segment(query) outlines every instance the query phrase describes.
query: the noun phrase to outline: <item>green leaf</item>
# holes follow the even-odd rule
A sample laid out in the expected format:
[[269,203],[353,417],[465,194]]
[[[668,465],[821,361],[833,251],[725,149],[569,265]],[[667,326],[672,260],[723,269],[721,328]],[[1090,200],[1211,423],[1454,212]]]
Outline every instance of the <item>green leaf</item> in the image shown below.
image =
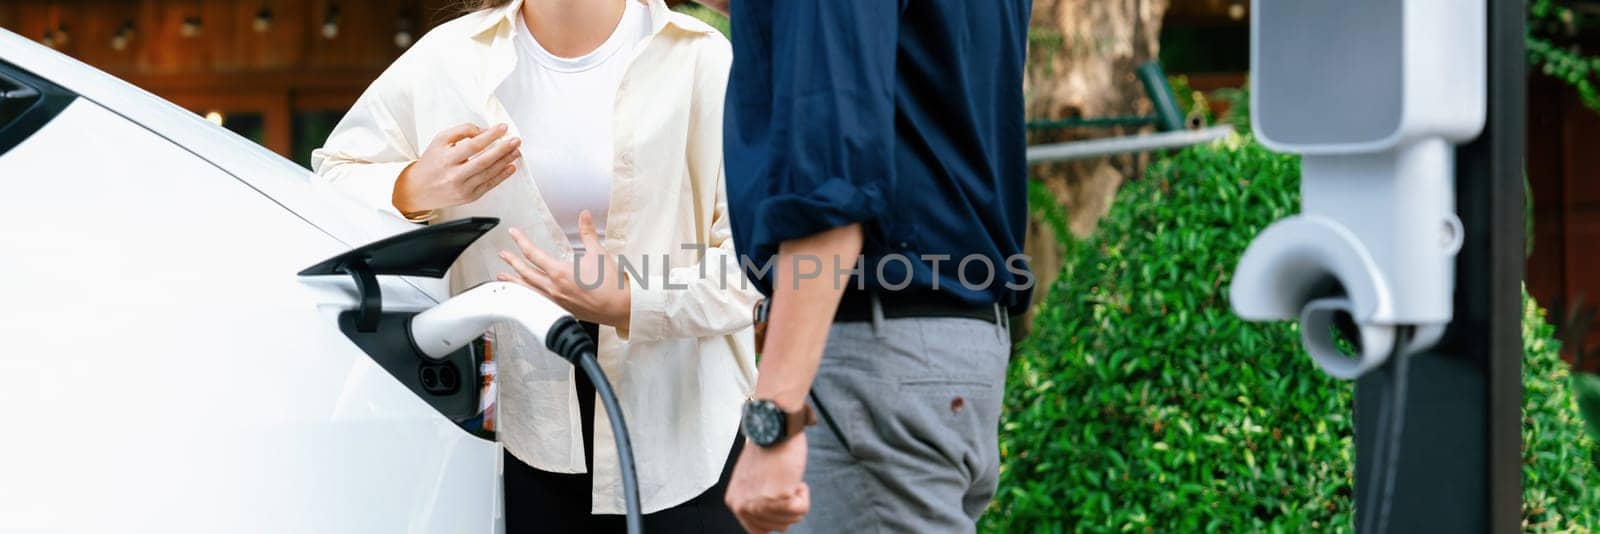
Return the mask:
[[1575,373],[1570,376],[1570,381],[1577,405],[1584,420],[1584,427],[1588,432],[1591,439],[1600,440],[1600,375],[1588,373]]

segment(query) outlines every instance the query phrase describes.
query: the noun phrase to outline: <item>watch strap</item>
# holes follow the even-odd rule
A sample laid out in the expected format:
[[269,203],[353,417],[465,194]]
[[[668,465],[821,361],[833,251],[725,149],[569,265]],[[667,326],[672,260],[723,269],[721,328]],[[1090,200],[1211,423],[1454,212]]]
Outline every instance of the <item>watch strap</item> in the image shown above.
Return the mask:
[[754,349],[757,355],[762,354],[766,335],[768,328],[768,322],[770,310],[770,299],[762,298],[754,306],[752,312],[754,339]]
[[801,408],[794,412],[784,412],[784,431],[783,438],[786,439],[800,433],[804,432],[805,428],[817,424],[817,416],[809,402],[802,404]]

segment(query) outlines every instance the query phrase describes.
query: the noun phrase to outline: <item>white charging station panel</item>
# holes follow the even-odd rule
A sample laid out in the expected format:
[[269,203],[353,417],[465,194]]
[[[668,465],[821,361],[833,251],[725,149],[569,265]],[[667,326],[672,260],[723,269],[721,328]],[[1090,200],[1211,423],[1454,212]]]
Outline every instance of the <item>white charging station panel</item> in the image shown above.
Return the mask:
[[1262,42],[1252,73],[1258,90],[1255,112],[1260,119],[1255,129],[1262,137],[1286,146],[1376,143],[1394,134],[1400,127],[1403,84],[1401,53],[1403,41],[1403,2],[1394,0],[1268,0],[1257,2],[1255,14],[1257,21],[1254,38]]
[[[1455,213],[1455,145],[1477,137],[1486,119],[1486,0],[1254,0],[1252,24],[1252,125],[1259,142],[1276,151],[1301,155],[1301,213],[1277,222],[1260,233],[1241,257],[1229,295],[1236,314],[1251,320],[1302,320],[1306,348],[1326,371],[1341,378],[1353,378],[1385,361],[1395,349],[1412,354],[1435,343],[1453,316],[1454,260],[1465,231]],[[1365,349],[1357,366],[1335,352],[1327,326],[1337,314],[1346,314],[1357,324]],[[1396,338],[1402,328],[1415,335]],[[1405,339],[1405,348],[1388,346]]]
[[1262,142],[1275,150],[1305,154],[1346,154],[1379,152],[1428,137],[1460,142],[1476,137],[1485,119],[1486,65],[1482,58],[1487,30],[1483,0],[1254,0],[1252,23],[1252,89],[1254,130]]

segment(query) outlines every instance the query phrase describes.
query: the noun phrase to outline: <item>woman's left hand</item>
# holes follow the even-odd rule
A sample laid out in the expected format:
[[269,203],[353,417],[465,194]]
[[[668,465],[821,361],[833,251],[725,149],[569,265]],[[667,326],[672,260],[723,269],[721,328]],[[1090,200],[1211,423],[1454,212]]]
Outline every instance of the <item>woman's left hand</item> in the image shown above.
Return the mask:
[[565,262],[552,258],[539,249],[518,229],[510,229],[510,235],[522,252],[520,256],[508,251],[501,251],[498,256],[514,269],[512,273],[499,273],[497,280],[516,283],[530,288],[554,302],[578,319],[623,329],[628,327],[631,304],[628,282],[619,269],[611,268],[614,276],[608,276],[608,266],[611,262],[601,245],[589,211],[585,210],[579,216],[579,234],[586,250],[573,262]]

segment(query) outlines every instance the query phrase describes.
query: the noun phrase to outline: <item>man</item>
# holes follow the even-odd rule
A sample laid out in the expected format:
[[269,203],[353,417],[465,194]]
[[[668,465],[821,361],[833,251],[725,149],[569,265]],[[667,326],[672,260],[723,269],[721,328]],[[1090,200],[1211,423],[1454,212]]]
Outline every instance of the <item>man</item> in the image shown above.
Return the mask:
[[1024,310],[1033,279],[1020,255],[1027,215],[1022,77],[1031,0],[737,0],[731,8],[735,55],[725,106],[726,182],[732,227],[748,275],[771,301],[757,387],[744,412],[747,441],[725,498],[747,530],[823,532],[970,532],[995,491],[998,471],[997,430],[1009,349],[1008,314]]

